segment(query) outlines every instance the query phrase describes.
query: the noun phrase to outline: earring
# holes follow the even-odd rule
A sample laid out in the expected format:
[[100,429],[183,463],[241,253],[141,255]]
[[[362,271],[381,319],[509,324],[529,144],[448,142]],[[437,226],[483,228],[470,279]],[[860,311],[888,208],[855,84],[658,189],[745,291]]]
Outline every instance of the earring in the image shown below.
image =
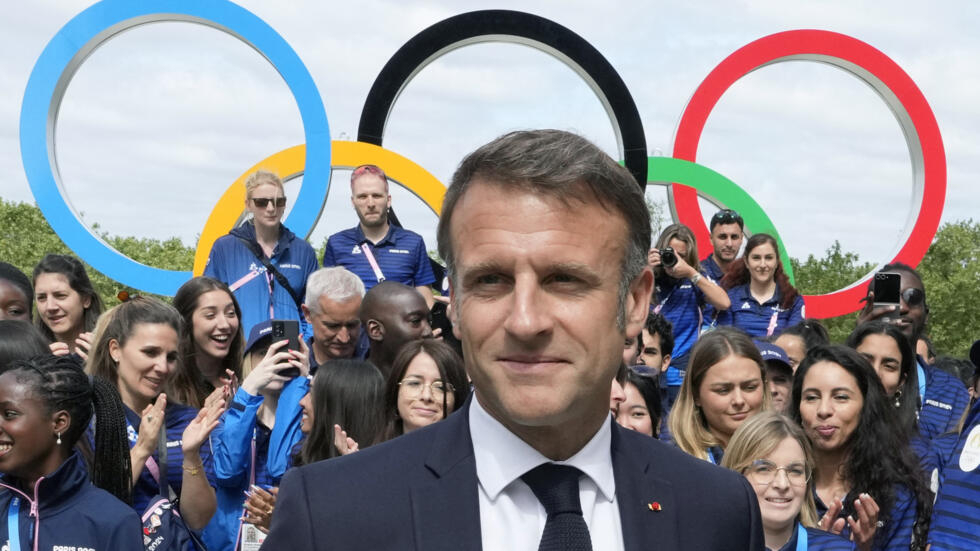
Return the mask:
[[61,436],[61,432],[58,432],[57,435],[57,439],[56,443],[59,445],[63,444],[62,443]]
[[901,401],[900,399],[902,394],[901,389],[897,389],[894,395],[894,406],[898,409],[901,405]]

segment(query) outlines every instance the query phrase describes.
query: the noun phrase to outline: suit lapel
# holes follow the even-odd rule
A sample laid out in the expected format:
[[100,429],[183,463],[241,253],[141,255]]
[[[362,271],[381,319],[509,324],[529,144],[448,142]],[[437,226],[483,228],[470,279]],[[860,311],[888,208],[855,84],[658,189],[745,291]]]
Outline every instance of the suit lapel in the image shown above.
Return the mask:
[[412,484],[411,497],[416,546],[418,550],[454,551],[461,549],[480,549],[482,545],[479,507],[478,484],[468,420],[471,397],[461,409],[432,427],[436,432],[425,464],[427,472]]
[[612,446],[612,457],[616,487],[616,495],[620,513],[625,549],[649,549],[668,550],[681,548],[677,531],[680,509],[674,487],[669,481],[658,476],[655,467],[660,455],[655,446],[635,446],[630,440],[641,436],[613,423]]

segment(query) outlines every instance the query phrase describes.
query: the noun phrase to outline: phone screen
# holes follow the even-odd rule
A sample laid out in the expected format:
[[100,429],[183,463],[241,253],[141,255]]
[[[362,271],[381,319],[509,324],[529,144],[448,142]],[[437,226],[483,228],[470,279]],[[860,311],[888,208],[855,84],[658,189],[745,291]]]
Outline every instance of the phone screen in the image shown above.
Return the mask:
[[[299,323],[295,320],[272,320],[272,338],[274,343],[288,338],[289,342],[284,349],[300,351],[299,336]],[[290,368],[279,371],[279,374],[288,377],[295,377],[299,375],[299,368]]]
[[875,274],[874,287],[874,300],[875,304],[890,304],[894,305],[900,303],[901,279],[901,275],[897,273],[881,272]]

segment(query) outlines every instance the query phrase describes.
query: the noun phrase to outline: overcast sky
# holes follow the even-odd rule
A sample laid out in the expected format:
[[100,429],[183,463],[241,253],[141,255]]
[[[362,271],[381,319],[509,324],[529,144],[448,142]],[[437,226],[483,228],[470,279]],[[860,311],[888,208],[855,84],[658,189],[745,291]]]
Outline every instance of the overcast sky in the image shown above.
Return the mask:
[[[913,78],[931,105],[944,138],[949,173],[944,222],[974,217],[980,202],[980,109],[976,100],[980,84],[980,4],[972,2],[734,2],[541,1],[337,2],[242,0],[241,4],[271,25],[292,46],[309,69],[323,98],[333,139],[354,139],[365,97],[377,74],[393,53],[416,33],[446,17],[474,9],[505,8],[527,11],[552,19],[578,33],[605,55],[631,89],[642,118],[649,152],[670,155],[677,123],[692,93],[710,70],[736,49],[767,34],[799,28],[829,29],[863,40],[890,56]],[[58,118],[56,155],[71,202],[87,222],[113,234],[160,238],[177,237],[194,245],[209,212],[226,187],[252,165],[277,151],[304,142],[299,112],[284,82],[262,56],[235,38],[208,27],[186,23],[163,23],[138,27],[107,42],[83,64],[69,86]],[[821,253],[836,240],[868,261],[885,262],[902,237],[912,191],[911,160],[900,127],[883,101],[862,81],[829,65],[802,61],[770,65],[743,78],[724,96],[709,118],[697,160],[736,181],[767,210],[795,258]],[[400,97],[389,120],[384,146],[417,162],[445,183],[463,155],[495,136],[513,129],[551,127],[578,131],[618,157],[613,127],[591,89],[569,68],[543,52],[514,44],[485,44],[452,51],[420,72]],[[50,38],[91,1],[35,0],[7,5],[0,28],[0,198],[33,201],[20,159],[18,124],[23,93],[32,67]],[[334,174],[327,206],[310,239],[316,247],[332,232],[354,225],[346,173]],[[395,207],[406,226],[422,233],[433,249],[435,216],[409,193],[395,193]],[[663,188],[650,185],[649,195],[663,200]],[[298,181],[287,190],[295,197]]]

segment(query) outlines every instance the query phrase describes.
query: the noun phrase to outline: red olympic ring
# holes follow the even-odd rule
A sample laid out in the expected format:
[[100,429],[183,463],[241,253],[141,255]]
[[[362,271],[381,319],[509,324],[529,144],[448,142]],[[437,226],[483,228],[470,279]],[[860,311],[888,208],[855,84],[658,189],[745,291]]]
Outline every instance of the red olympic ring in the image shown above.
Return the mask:
[[[721,97],[736,81],[750,72],[769,64],[787,60],[802,59],[826,62],[846,70],[872,86],[887,102],[905,131],[916,179],[913,202],[918,204],[918,217],[910,216],[914,223],[904,243],[891,261],[916,266],[926,253],[939,224],[945,199],[946,183],[946,168],[944,147],[937,122],[924,96],[909,76],[894,62],[874,47],[846,35],[821,30],[794,30],[766,36],[743,47],[728,56],[708,75],[695,92],[682,115],[675,138],[673,157],[694,162],[700,138],[709,115]],[[807,312],[810,317],[825,318],[854,312],[865,295],[864,285],[872,275],[867,276],[843,289],[828,294],[804,296]],[[674,203],[680,222],[693,229],[700,246],[707,246],[710,237],[693,188],[674,183],[671,187]]]

